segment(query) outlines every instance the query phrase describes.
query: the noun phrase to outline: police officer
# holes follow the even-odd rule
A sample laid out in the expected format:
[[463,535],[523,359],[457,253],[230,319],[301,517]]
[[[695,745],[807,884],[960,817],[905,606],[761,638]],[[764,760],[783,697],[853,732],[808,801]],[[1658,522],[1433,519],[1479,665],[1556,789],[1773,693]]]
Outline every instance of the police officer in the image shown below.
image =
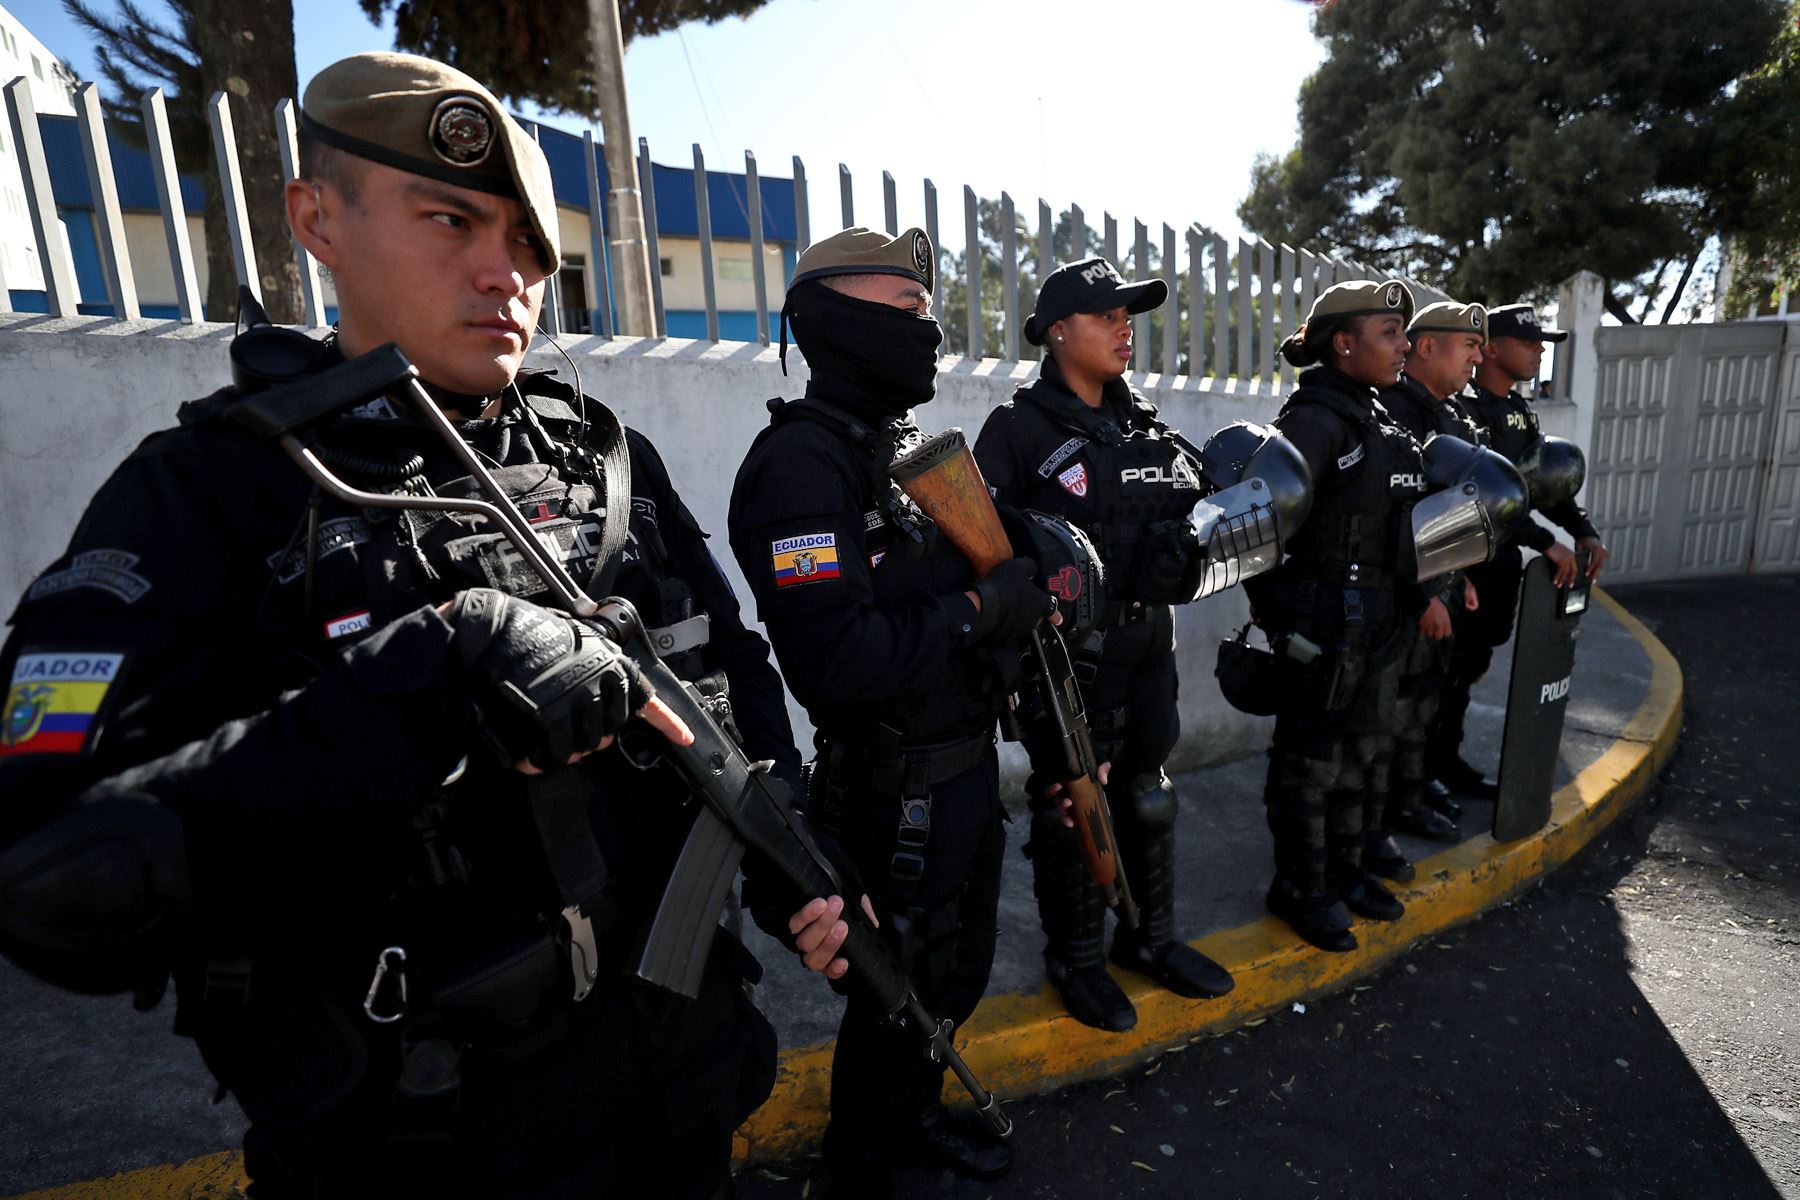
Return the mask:
[[[1404,627],[1400,678],[1398,686],[1397,742],[1387,802],[1364,850],[1368,868],[1385,878],[1406,881],[1415,874],[1390,835],[1393,830],[1440,842],[1455,842],[1461,835],[1452,816],[1427,804],[1425,761],[1430,724],[1435,715],[1448,665],[1454,615],[1477,609],[1480,600],[1460,570],[1425,583],[1426,611]],[[1481,433],[1454,398],[1468,383],[1486,344],[1486,312],[1482,305],[1443,301],[1420,308],[1406,330],[1411,346],[1398,382],[1380,392],[1380,402],[1394,420],[1422,446],[1434,436],[1445,435],[1479,446]]]
[[[1027,558],[1012,558],[977,584],[966,561],[887,477],[893,458],[924,440],[911,411],[934,397],[941,330],[930,309],[935,260],[927,235],[914,228],[896,237],[853,227],[811,246],[797,262],[782,314],[788,326],[810,369],[803,400],[771,403],[772,421],[752,445],[736,477],[729,518],[731,541],[788,684],[818,730],[807,804],[840,838],[874,900],[881,927],[903,959],[928,1010],[962,1024],[983,994],[994,953],[1003,836],[994,744],[995,724],[1023,637],[1055,606]],[[929,1162],[988,1179],[1006,1171],[1011,1153],[985,1129],[950,1118],[937,1102],[944,1067],[926,1059],[914,1038],[852,994],[837,1038],[825,1158],[841,1195],[886,1195],[896,1163]]]
[[1302,327],[1282,344],[1281,353],[1304,372],[1274,423],[1304,456],[1315,487],[1311,516],[1287,545],[1288,556],[1281,566],[1246,583],[1254,617],[1276,647],[1289,680],[1278,709],[1264,798],[1275,845],[1275,874],[1266,905],[1309,942],[1330,951],[1355,949],[1351,913],[1378,920],[1398,920],[1404,908],[1364,866],[1365,804],[1384,795],[1393,747],[1401,628],[1420,614],[1419,590],[1402,573],[1407,510],[1426,490],[1420,449],[1410,434],[1391,422],[1376,392],[1397,382],[1410,344],[1405,331],[1415,307],[1406,285],[1395,281],[1358,281],[1334,285],[1317,298]]
[[[721,932],[693,1002],[624,975],[685,831],[685,790],[666,767],[641,773],[608,748],[635,709],[661,738],[693,737],[595,628],[544,607],[545,585],[482,519],[351,507],[317,491],[284,452],[231,417],[270,376],[324,368],[393,341],[574,576],[634,601],[703,689],[729,687],[747,750],[798,773],[778,680],[651,444],[565,382],[520,368],[560,246],[547,162],[494,96],[461,71],[412,55],[360,54],[323,70],[305,92],[300,177],[286,188],[294,236],[334,275],[341,322],[323,346],[263,325],[232,345],[237,386],[181,408],[179,426],[146,439],[96,495],[65,553],[20,602],[0,665],[20,705],[52,715],[6,726],[0,785],[11,801],[0,839],[0,945],[19,962],[63,984],[157,996],[172,964],[179,997],[177,1023],[250,1118],[243,1162],[257,1198],[384,1194],[728,1195],[730,1134],[773,1086],[774,1035],[745,997],[755,960]],[[378,398],[303,432],[317,456],[364,490],[467,496],[469,471],[406,405]],[[834,974],[835,930],[823,899],[794,916],[794,940]],[[120,878],[146,881],[134,894],[104,885]]]
[[[1523,562],[1521,544],[1551,559],[1558,588],[1575,583],[1578,560],[1542,524],[1532,521],[1488,563],[1471,570],[1470,579],[1482,600],[1479,608],[1464,615],[1458,626],[1452,665],[1431,738],[1428,771],[1446,790],[1481,799],[1495,799],[1498,785],[1464,760],[1460,750],[1471,689],[1486,673],[1495,650],[1511,636],[1516,616]],[[1537,378],[1545,342],[1565,341],[1567,332],[1541,326],[1529,304],[1496,307],[1489,314],[1489,341],[1473,380],[1459,400],[1484,432],[1487,446],[1519,465],[1542,436],[1529,400],[1514,388]],[[1546,509],[1544,515],[1574,538],[1576,549],[1588,553],[1587,579],[1597,579],[1609,554],[1583,509],[1570,497]]]
[[[1065,516],[1087,533],[1102,558],[1107,599],[1097,627],[1077,645],[1089,721],[1109,788],[1124,870],[1142,915],[1139,929],[1116,932],[1111,959],[1185,997],[1216,997],[1234,984],[1226,969],[1174,937],[1174,824],[1179,800],[1163,767],[1179,736],[1172,604],[1194,599],[1203,554],[1185,518],[1202,495],[1199,456],[1122,377],[1133,355],[1131,316],[1162,304],[1168,287],[1161,279],[1128,284],[1103,257],[1058,266],[1045,280],[1024,330],[1029,342],[1047,347],[1039,377],[990,414],[976,445],[976,457],[998,502]],[[1032,837],[1027,848],[1046,940],[1046,972],[1076,1020],[1104,1030],[1128,1030],[1137,1023],[1133,1005],[1105,968],[1105,907],[1100,887],[1089,879],[1055,800],[1034,785]]]

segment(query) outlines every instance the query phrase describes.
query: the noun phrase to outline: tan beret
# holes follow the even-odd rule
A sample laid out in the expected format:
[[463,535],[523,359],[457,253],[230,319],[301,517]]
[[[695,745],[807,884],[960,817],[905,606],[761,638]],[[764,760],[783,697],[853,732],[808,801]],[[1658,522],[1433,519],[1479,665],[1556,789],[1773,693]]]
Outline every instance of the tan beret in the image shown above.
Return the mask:
[[1338,316],[1381,315],[1397,311],[1407,322],[1412,319],[1415,303],[1410,291],[1403,282],[1392,280],[1360,280],[1333,285],[1318,296],[1306,318],[1308,324],[1326,317]]
[[560,266],[560,240],[550,171],[541,149],[488,89],[461,71],[425,57],[389,52],[368,52],[345,58],[320,71],[309,84],[303,99],[302,128],[325,145],[383,165],[450,184],[520,201],[544,246],[549,271]]
[[836,275],[857,274],[894,274],[915,279],[929,291],[934,290],[935,260],[930,239],[922,229],[912,228],[894,236],[860,227],[851,227],[811,245],[798,259],[788,290],[808,280]]
[[1487,309],[1479,303],[1463,304],[1453,301],[1431,303],[1418,311],[1407,328],[1409,338],[1423,333],[1472,334],[1480,336],[1485,344],[1488,336]]

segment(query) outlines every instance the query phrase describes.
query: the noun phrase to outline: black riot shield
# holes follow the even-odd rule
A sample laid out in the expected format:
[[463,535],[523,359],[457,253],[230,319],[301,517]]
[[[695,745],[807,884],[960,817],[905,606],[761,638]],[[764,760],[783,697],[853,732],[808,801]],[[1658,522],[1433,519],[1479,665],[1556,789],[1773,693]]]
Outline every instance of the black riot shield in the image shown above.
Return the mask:
[[1549,819],[1580,620],[1589,603],[1591,586],[1586,577],[1588,555],[1577,553],[1578,577],[1575,585],[1558,589],[1553,583],[1553,566],[1547,558],[1539,557],[1525,565],[1499,770],[1499,791],[1492,832],[1496,841],[1513,841],[1541,829]]

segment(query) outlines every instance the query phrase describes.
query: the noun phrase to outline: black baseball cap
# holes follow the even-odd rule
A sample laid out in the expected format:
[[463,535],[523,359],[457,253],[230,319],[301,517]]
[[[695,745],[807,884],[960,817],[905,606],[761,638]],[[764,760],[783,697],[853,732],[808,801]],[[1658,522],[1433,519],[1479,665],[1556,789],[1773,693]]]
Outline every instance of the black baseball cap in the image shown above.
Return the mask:
[[1034,312],[1025,321],[1024,335],[1032,345],[1042,345],[1050,325],[1072,314],[1103,312],[1122,306],[1134,315],[1162,305],[1168,296],[1168,283],[1158,278],[1127,284],[1113,264],[1099,256],[1061,265],[1048,276],[1039,289]]
[[1561,342],[1567,339],[1568,331],[1542,327],[1530,305],[1521,303],[1490,309],[1488,313],[1488,334],[1490,338],[1510,337],[1541,342]]

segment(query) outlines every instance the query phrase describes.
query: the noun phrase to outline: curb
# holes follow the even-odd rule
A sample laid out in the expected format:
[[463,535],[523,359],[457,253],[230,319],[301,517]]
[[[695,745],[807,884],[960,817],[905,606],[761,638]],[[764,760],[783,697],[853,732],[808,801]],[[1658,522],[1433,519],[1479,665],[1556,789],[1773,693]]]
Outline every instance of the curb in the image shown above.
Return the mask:
[[[1074,1082],[1108,1076],[1201,1037],[1221,1035],[1307,998],[1335,991],[1382,968],[1434,933],[1463,923],[1520,893],[1575,855],[1644,793],[1674,750],[1683,714],[1683,675],[1675,659],[1646,627],[1597,586],[1592,593],[1644,648],[1653,670],[1645,698],[1611,748],[1555,794],[1550,822],[1532,837],[1503,845],[1484,833],[1417,863],[1418,877],[1410,887],[1394,889],[1408,909],[1398,923],[1358,922],[1359,952],[1333,955],[1305,945],[1274,917],[1216,932],[1191,944],[1231,969],[1238,986],[1223,999],[1186,1000],[1128,973],[1119,977],[1139,1013],[1138,1027],[1126,1034],[1104,1034],[1072,1020],[1047,984],[1036,993],[1012,993],[986,998],[959,1038],[960,1049],[982,1082],[1004,1097],[1040,1093]],[[783,1052],[773,1094],[735,1137],[735,1156],[740,1163],[784,1161],[805,1154],[819,1142],[827,1115],[832,1044],[828,1041]],[[230,1151],[20,1195],[14,1200],[192,1200],[241,1196],[244,1183],[239,1152]],[[959,1086],[948,1080],[945,1101],[967,1103]]]

